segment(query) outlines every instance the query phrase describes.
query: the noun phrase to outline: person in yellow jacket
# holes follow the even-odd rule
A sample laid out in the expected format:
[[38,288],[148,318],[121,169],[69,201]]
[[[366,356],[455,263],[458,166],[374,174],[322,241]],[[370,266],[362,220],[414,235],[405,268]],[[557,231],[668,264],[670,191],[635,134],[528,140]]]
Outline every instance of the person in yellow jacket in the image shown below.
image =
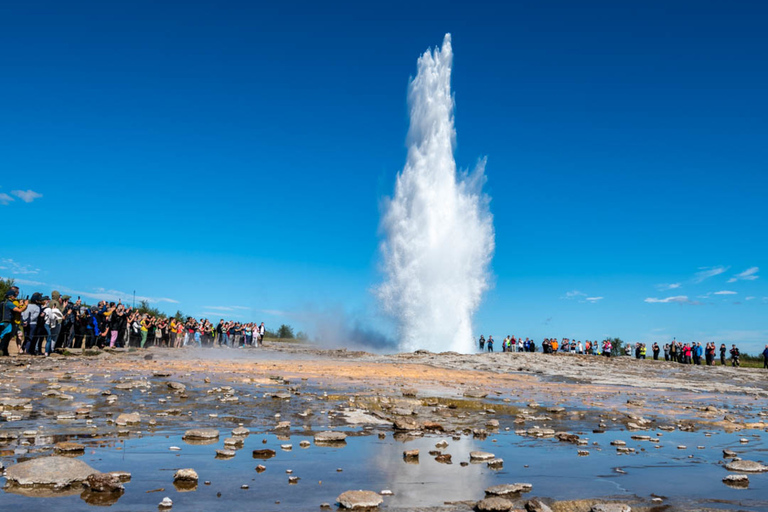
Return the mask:
[[140,325],[140,336],[141,334],[140,348],[144,348],[147,339],[150,322],[148,315],[145,314],[142,318]]

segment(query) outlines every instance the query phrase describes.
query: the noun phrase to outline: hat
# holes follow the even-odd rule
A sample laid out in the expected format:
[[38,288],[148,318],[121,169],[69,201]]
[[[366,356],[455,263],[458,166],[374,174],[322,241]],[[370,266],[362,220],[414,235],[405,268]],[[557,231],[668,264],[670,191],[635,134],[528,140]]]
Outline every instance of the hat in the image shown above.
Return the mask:
[[48,301],[51,300],[49,296],[46,295],[42,297],[43,302],[44,301]]
[[12,289],[9,290],[5,292],[5,298],[13,297],[17,296],[17,292]]

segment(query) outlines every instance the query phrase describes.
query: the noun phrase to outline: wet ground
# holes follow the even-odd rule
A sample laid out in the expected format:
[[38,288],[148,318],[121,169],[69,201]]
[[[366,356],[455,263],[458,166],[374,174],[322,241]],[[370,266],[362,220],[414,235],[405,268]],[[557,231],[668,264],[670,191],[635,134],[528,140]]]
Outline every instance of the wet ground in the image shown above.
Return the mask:
[[[388,490],[382,509],[470,509],[490,485],[518,482],[532,483],[534,490],[514,500],[519,508],[533,495],[545,499],[557,512],[589,510],[590,500],[625,501],[637,508],[768,510],[768,473],[751,474],[748,488],[730,488],[721,482],[730,472],[723,467],[723,449],[731,449],[744,459],[768,462],[766,374],[751,369],[691,369],[663,363],[535,354],[454,355],[410,354],[386,356],[275,345],[264,350],[186,349],[33,359],[21,357],[0,362],[0,460],[6,468],[24,460],[53,454],[56,442],[73,441],[86,446],[79,458],[100,471],[128,471],[133,475],[123,495],[95,499],[76,488],[49,498],[29,497],[28,489],[8,488],[0,495],[2,509],[41,510],[54,506],[60,511],[83,510],[87,501],[119,510],[155,510],[164,496],[173,499],[173,510],[318,510],[324,502],[335,508],[336,496],[349,489]],[[216,458],[233,428],[244,425],[251,431],[231,459]],[[195,468],[200,478],[195,490],[176,490],[172,479],[178,468]],[[221,436],[210,444],[192,444],[181,437],[190,428],[216,428]],[[314,433],[330,430],[349,434],[343,445],[323,446],[314,443]],[[504,460],[500,469],[469,461],[470,451],[487,451]],[[536,427],[577,435],[572,438],[536,437]],[[139,412],[139,424],[117,425],[120,413]],[[254,459],[252,451],[269,448],[276,452],[270,459]],[[415,431],[395,431],[393,420],[416,424]],[[621,453],[610,443],[619,439],[635,452]],[[419,449],[419,460],[405,460],[403,450]],[[451,454],[450,463],[438,462],[438,454]],[[184,390],[170,388],[168,382],[184,384]]]

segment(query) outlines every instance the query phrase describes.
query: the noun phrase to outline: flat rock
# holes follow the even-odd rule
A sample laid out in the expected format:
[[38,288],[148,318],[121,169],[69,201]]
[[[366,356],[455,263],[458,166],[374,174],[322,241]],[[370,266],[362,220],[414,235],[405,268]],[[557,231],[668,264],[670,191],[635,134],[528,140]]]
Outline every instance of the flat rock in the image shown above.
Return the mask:
[[238,427],[232,430],[232,435],[235,436],[241,436],[239,437],[247,436],[250,434],[250,430],[248,428],[242,427]]
[[179,382],[169,381],[166,384],[168,388],[178,392],[182,392],[186,390],[186,385],[183,384]]
[[219,431],[215,429],[192,429],[186,431],[182,439],[217,439],[219,436]]
[[325,431],[314,434],[314,439],[315,443],[340,443],[345,442],[347,435],[342,432]]
[[488,396],[488,392],[481,388],[477,387],[472,387],[466,389],[463,393],[463,397],[476,398],[484,398]]
[[602,503],[593,505],[590,512],[631,512],[631,507],[625,504],[619,503]]
[[470,460],[479,461],[485,461],[494,459],[495,455],[493,453],[481,451],[473,451],[469,453]]
[[747,487],[749,484],[749,476],[741,474],[736,475],[729,475],[723,478],[723,482],[727,485],[743,487]]
[[139,413],[133,412],[135,413],[123,413],[118,416],[115,422],[118,426],[122,426],[132,424],[137,424],[141,422],[141,418]]
[[750,472],[763,472],[768,471],[768,467],[758,462],[746,460],[734,460],[725,465],[726,469],[733,471]]
[[236,451],[228,449],[218,449],[220,450],[216,450],[216,457],[219,458],[231,458],[235,456],[236,455]]
[[476,503],[476,509],[480,512],[506,512],[512,509],[513,505],[513,502],[504,498],[496,496],[491,497],[487,497]]
[[532,489],[532,484],[526,483],[516,483],[512,484],[503,484],[490,487],[485,490],[486,495],[493,496],[509,496],[526,492],[530,492]]
[[73,442],[68,442],[60,442],[55,444],[54,448],[55,452],[60,453],[73,453],[82,452],[85,450],[85,446],[81,444]]
[[336,498],[341,507],[348,509],[365,509],[376,508],[383,502],[383,498],[377,493],[372,491],[358,490],[351,490],[343,493]]
[[10,483],[22,486],[51,486],[62,489],[76,483],[80,483],[86,480],[90,474],[98,473],[98,471],[79,459],[56,456],[50,456],[33,459],[13,465],[6,470],[6,479]]

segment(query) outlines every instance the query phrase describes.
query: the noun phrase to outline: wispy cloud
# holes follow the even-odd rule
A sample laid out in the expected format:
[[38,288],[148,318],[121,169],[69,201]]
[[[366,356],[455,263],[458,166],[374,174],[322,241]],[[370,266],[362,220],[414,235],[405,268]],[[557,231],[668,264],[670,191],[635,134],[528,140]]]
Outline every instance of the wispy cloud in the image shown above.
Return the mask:
[[249,307],[241,306],[203,306],[203,308],[207,310],[220,311],[228,311],[245,310],[249,310],[250,308]]
[[727,281],[728,283],[732,283],[736,282],[740,280],[749,281],[755,280],[759,278],[757,274],[759,271],[759,267],[755,267],[748,268],[748,269],[738,274],[737,274]]
[[10,193],[17,197],[26,203],[30,203],[39,198],[43,198],[43,195],[34,191],[30,190],[14,190]]
[[739,292],[727,290],[723,290],[721,291],[713,292],[714,295],[735,295]]
[[573,290],[568,292],[566,292],[562,297],[561,295],[561,299],[576,299],[581,297],[585,297],[588,295],[587,294],[578,290]]
[[12,274],[19,274],[23,275],[32,274],[38,274],[40,271],[40,269],[34,268],[28,265],[24,265],[17,262],[12,259],[0,258],[0,270],[6,270]]
[[644,302],[649,303],[672,303],[685,304],[698,305],[699,303],[695,301],[691,301],[688,296],[682,295],[680,296],[674,296],[663,298],[655,298],[651,297],[644,299]]
[[744,299],[747,301],[748,301],[756,299],[756,297],[754,296],[749,296]]
[[5,193],[0,193],[0,205],[7,205],[14,201],[13,197]]
[[717,266],[715,267],[700,267],[698,272],[694,275],[693,281],[696,283],[700,283],[709,278],[725,273],[730,267],[722,266]]
[[586,301],[590,303],[595,303],[603,299],[605,297],[599,296],[597,297],[589,297],[585,298]]
[[658,284],[657,283],[656,288],[661,291],[666,291],[680,288],[681,287],[681,283],[670,283],[668,284]]

